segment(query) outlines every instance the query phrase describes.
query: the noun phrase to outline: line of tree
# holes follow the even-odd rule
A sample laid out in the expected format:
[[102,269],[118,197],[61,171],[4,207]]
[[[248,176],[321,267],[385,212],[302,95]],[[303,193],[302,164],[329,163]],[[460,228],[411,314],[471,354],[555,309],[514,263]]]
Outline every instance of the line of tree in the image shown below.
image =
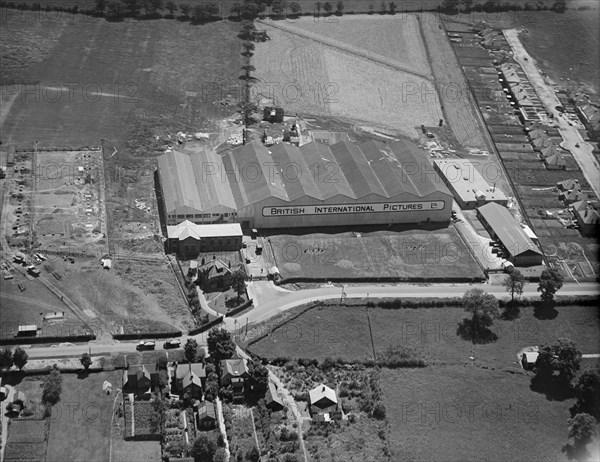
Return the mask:
[[[78,6],[63,6],[59,4],[44,5],[40,3],[31,3],[7,1],[0,1],[0,7],[25,11],[51,11],[102,17],[112,21],[119,21],[126,18],[143,19],[163,18],[190,21],[195,24],[199,24],[226,19],[233,20],[254,19],[260,16],[274,19],[295,18],[303,14],[312,14],[318,18],[323,10],[326,16],[334,14],[341,16],[345,10],[343,0],[338,0],[334,5],[329,2],[314,2],[311,11],[303,12],[301,6],[297,1],[288,4],[286,0],[243,0],[232,4],[230,11],[222,11],[218,2],[204,3],[193,6],[188,3],[177,3],[172,0],[167,1],[161,0],[95,0],[94,8],[85,9]],[[566,0],[556,0],[551,6],[529,2],[524,3],[495,0],[474,4],[473,0],[445,0],[436,7],[428,7],[424,4],[409,11],[416,12],[439,12],[450,15],[475,12],[497,13],[509,11],[532,10],[540,11],[549,10],[563,14],[567,8]],[[397,6],[395,2],[387,2],[381,1],[380,14],[396,14]],[[365,12],[372,15],[375,8],[371,2],[366,11],[356,11],[356,13]]]

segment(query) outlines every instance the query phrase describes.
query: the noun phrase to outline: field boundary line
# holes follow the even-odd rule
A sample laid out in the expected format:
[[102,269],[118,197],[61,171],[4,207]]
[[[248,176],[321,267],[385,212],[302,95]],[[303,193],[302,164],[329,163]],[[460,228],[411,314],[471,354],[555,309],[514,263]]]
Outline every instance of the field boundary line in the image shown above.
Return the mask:
[[279,24],[266,23],[261,20],[256,21],[266,27],[272,27],[287,33],[295,35],[319,43],[346,53],[351,54],[375,63],[382,66],[390,68],[397,71],[401,71],[414,76],[424,79],[434,85],[434,77],[428,74],[424,74],[412,69],[404,67],[401,62],[378,54],[369,52],[366,50],[358,49],[350,45],[318,34],[287,26],[283,26]]
[[370,318],[369,311],[369,307],[367,306],[365,307],[366,313],[366,315],[368,323],[369,332],[371,343],[373,354],[373,360],[375,361],[377,360],[376,353],[373,336]]

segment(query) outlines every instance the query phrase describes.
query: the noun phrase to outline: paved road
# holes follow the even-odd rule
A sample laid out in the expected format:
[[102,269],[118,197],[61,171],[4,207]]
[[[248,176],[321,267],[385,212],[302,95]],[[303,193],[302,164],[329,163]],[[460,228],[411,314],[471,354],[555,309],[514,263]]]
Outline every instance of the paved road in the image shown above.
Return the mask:
[[575,126],[571,125],[555,107],[562,105],[556,96],[553,87],[547,84],[535,64],[534,60],[524,48],[518,36],[518,29],[507,29],[503,31],[514,52],[514,58],[522,67],[540,99],[549,113],[554,115],[554,120],[558,123],[558,128],[564,140],[561,146],[570,151],[582,170],[584,175],[597,197],[600,197],[600,166],[592,153],[594,147],[585,141]]
[[[255,306],[248,313],[242,313],[238,318],[225,318],[224,327],[233,332],[238,330],[248,323],[262,322],[282,312],[303,304],[320,300],[339,299],[342,295],[342,287],[334,286],[294,291],[290,291],[274,286],[270,281],[256,281],[249,284],[249,292],[255,301]],[[460,297],[470,288],[479,287],[499,298],[508,298],[508,294],[502,286],[485,284],[429,285],[383,285],[370,284],[343,287],[347,298],[374,298],[401,297],[434,298]],[[51,347],[30,347],[26,349],[31,358],[51,358],[65,356],[78,356],[90,350],[92,355],[135,352],[137,341],[106,344],[97,341],[81,345],[62,344]],[[562,295],[591,295],[600,296],[600,285],[593,283],[584,283],[580,284],[565,284],[558,294]],[[537,284],[527,284],[524,289],[523,296],[530,297],[538,297]],[[193,338],[201,345],[206,345],[206,333],[189,337],[185,335],[182,339],[182,344],[189,338]],[[156,349],[162,349],[163,340],[158,340]]]

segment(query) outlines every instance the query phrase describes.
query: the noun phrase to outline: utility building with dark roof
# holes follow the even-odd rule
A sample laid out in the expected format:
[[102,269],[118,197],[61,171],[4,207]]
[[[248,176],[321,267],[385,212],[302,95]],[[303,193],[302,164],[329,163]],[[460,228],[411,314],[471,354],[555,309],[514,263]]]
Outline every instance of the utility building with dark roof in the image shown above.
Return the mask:
[[[190,165],[197,165],[191,174],[185,157],[177,171],[181,173],[181,178],[174,172],[179,160],[159,161],[159,175],[165,198],[168,221],[175,215],[179,223],[183,218],[200,224],[194,217],[208,211],[221,213],[217,222],[236,221],[244,228],[287,228],[368,225],[385,225],[401,223],[449,222],[452,208],[452,195],[427,158],[426,153],[410,142],[398,141],[388,144],[372,141],[360,144],[342,141],[329,145],[313,142],[298,147],[282,143],[267,147],[254,141],[223,153],[220,158],[212,151],[205,149],[189,160]],[[193,191],[193,182],[208,184],[199,186]],[[171,153],[166,155],[178,159],[180,155]],[[194,200],[188,200],[186,194],[192,196]]]

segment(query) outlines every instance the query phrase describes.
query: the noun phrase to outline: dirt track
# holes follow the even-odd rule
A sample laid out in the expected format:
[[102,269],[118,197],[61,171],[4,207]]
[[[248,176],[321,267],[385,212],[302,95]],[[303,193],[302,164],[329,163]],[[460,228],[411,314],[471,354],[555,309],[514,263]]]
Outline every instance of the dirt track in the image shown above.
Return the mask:
[[432,76],[428,73],[417,72],[412,68],[406,66],[399,61],[387,57],[380,54],[357,48],[349,44],[312,32],[307,31],[297,27],[292,26],[288,24],[268,23],[258,20],[257,22],[265,26],[273,27],[292,34],[318,42],[341,51],[346,52],[390,68],[394,70],[398,70],[427,80],[432,82]]
[[419,15],[419,22],[437,87],[444,114],[458,141],[466,147],[470,147],[489,150],[482,135],[485,128],[480,125],[475,115],[477,111],[470,90],[451,46],[440,23],[428,15],[423,15],[423,19]]

